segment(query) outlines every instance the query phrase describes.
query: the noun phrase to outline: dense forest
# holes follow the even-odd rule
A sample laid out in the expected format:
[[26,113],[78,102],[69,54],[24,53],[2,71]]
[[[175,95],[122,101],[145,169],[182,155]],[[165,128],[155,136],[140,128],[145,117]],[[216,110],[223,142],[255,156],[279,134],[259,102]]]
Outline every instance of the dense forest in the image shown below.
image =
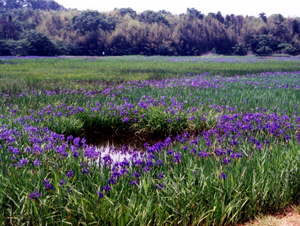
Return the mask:
[[149,10],[139,13],[130,8],[115,9],[110,12],[86,11],[79,11],[75,9],[66,9],[53,0],[0,0],[0,55],[15,55],[19,56],[34,55],[46,56],[61,55],[102,55],[103,51],[107,55],[130,55],[134,54],[151,55],[187,55],[192,56],[210,53],[229,55],[245,55],[250,51],[255,54],[262,55],[281,53],[293,55],[300,54],[300,18],[286,18],[279,14],[267,15],[263,12],[256,16],[224,15],[220,12],[205,15],[195,8],[188,8],[185,14],[173,15],[169,11],[161,10],[156,12]]

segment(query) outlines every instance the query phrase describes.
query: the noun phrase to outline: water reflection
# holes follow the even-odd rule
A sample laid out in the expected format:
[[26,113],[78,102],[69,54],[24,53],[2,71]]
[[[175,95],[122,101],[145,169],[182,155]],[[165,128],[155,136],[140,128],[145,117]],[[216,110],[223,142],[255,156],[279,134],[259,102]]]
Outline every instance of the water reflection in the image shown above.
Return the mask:
[[162,136],[146,136],[142,137],[132,136],[108,136],[101,134],[92,134],[86,137],[87,143],[90,147],[94,146],[97,152],[101,153],[100,157],[101,161],[105,160],[110,159],[114,162],[118,161],[119,163],[125,159],[129,160],[133,155],[133,154],[138,155],[142,158],[146,150],[143,145],[147,142],[150,146],[160,141],[164,141],[166,137]]

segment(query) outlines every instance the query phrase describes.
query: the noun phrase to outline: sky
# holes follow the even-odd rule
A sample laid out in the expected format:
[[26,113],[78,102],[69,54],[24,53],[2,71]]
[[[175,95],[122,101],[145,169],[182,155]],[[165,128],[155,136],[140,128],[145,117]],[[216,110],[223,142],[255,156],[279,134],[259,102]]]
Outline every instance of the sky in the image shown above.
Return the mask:
[[114,8],[131,8],[139,13],[148,10],[158,11],[163,9],[172,13],[173,14],[178,14],[185,13],[187,8],[195,8],[205,14],[212,12],[216,13],[219,11],[224,15],[228,14],[256,16],[257,17],[263,11],[268,17],[272,14],[280,13],[285,17],[300,17],[300,4],[299,0],[223,0],[159,0],[152,0],[148,1],[136,0],[108,0],[104,1],[90,0],[54,0],[66,8],[76,8],[79,10],[97,10],[101,12],[108,12],[114,10]]

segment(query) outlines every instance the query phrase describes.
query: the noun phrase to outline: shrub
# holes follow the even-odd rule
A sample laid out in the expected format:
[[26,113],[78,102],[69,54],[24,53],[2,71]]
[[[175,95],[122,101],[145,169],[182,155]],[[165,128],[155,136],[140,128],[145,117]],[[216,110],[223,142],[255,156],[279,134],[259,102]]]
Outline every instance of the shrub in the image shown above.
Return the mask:
[[10,52],[9,46],[6,41],[0,40],[0,55],[3,56],[7,55],[11,55]]
[[29,31],[22,34],[22,39],[24,40],[26,48],[28,52],[28,55],[47,56],[54,55],[56,51],[55,46],[51,40],[44,34],[39,32],[33,31]]

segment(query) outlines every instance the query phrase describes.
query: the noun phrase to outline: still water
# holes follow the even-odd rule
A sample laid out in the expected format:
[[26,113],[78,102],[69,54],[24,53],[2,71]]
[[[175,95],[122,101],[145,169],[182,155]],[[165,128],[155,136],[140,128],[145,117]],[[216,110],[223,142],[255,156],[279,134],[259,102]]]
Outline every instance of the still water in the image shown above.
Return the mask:
[[129,136],[108,136],[101,134],[94,134],[86,137],[87,143],[90,147],[93,146],[95,147],[97,151],[101,153],[101,159],[109,155],[111,159],[115,162],[117,161],[121,161],[125,159],[129,160],[133,153],[138,152],[141,158],[146,151],[143,145],[147,142],[150,146],[160,141],[163,141],[167,138],[163,136],[147,136],[143,137]]

